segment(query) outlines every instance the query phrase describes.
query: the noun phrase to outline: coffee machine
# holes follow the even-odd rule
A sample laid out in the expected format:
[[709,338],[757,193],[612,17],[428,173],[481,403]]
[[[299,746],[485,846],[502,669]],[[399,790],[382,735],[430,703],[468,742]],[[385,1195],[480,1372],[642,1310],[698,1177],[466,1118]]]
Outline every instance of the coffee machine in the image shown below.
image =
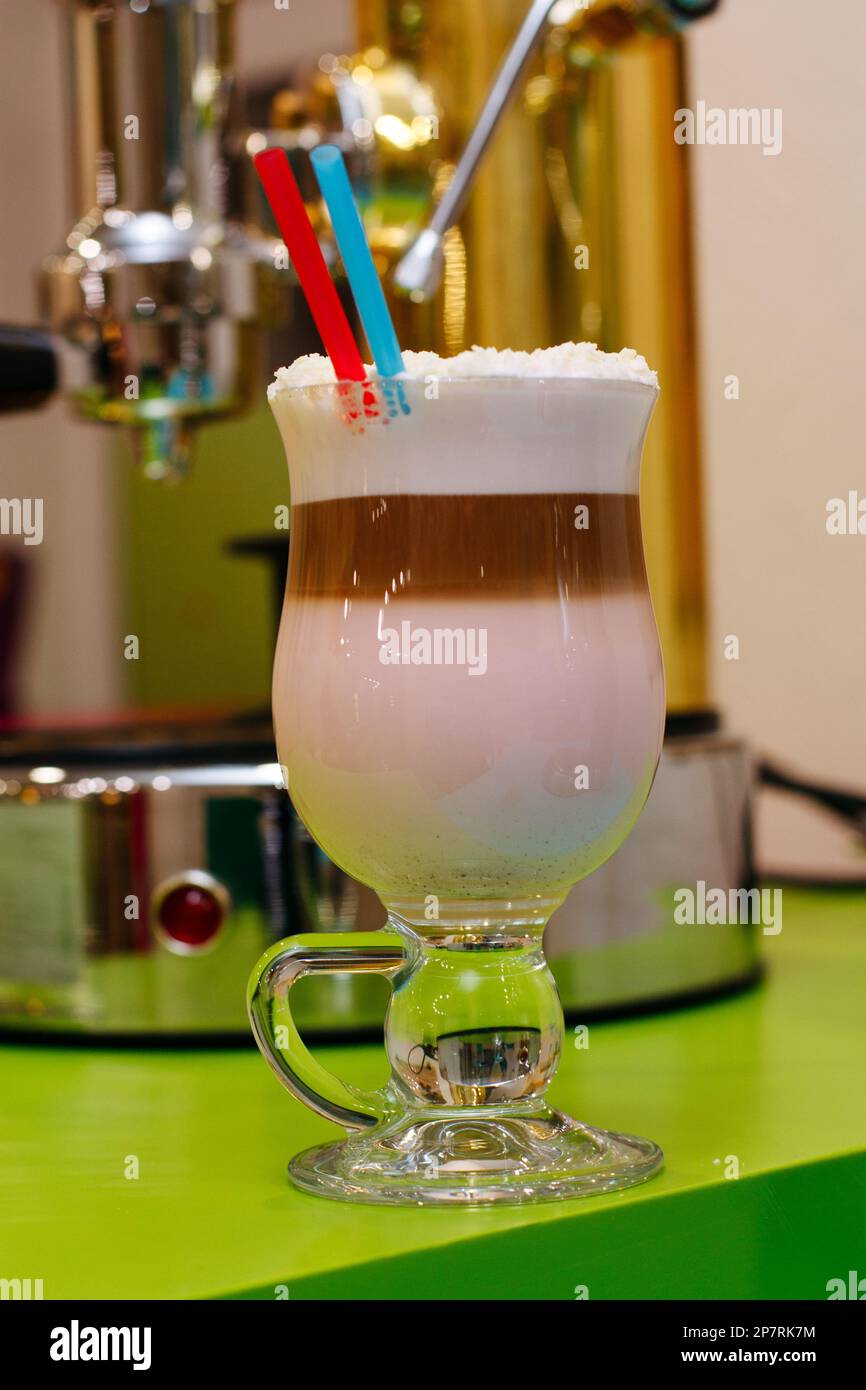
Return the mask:
[[[648,565],[664,652],[669,698],[667,738],[655,789],[637,829],[613,860],[573,891],[548,928],[547,952],[567,1012],[578,1017],[659,1005],[738,987],[760,971],[755,927],[686,935],[672,924],[672,891],[700,879],[724,889],[751,884],[751,766],[746,749],[721,729],[708,692],[688,156],[672,139],[673,112],[685,104],[683,30],[716,7],[716,0],[559,0],[541,7],[518,0],[357,0],[357,51],[322,56],[308,84],[274,91],[267,121],[249,126],[237,105],[231,52],[235,0],[60,0],[68,29],[78,210],[65,247],[48,258],[43,279],[43,326],[0,339],[16,351],[15,405],[34,405],[60,389],[83,416],[132,429],[141,467],[155,488],[193,468],[196,431],[243,412],[265,384],[257,366],[282,315],[284,356],[316,348],[293,278],[251,180],[249,154],[277,141],[287,149],[312,205],[327,258],[335,254],[308,175],[306,151],[319,140],[338,141],[348,156],[370,238],[404,346],[456,352],[474,342],[526,349],[586,337],[609,349],[632,343],[657,367],[663,390],[646,450],[643,509]],[[267,715],[241,710],[218,723],[135,721],[118,728],[0,736],[0,884],[8,908],[0,917],[0,1025],[23,1032],[146,1040],[247,1038],[241,987],[250,961],[270,942],[300,929],[371,929],[384,920],[377,898],[332,866],[297,824],[275,774],[276,759]],[[377,983],[346,979],[309,982],[305,1022],[323,1035],[376,1027],[383,1007]],[[412,278],[482,112],[491,120],[454,218],[440,230],[422,277]],[[272,559],[279,586],[285,536],[246,542]],[[512,79],[496,98],[495,78],[509,52]],[[53,869],[37,893],[40,862]],[[137,139],[123,123],[138,116]]]

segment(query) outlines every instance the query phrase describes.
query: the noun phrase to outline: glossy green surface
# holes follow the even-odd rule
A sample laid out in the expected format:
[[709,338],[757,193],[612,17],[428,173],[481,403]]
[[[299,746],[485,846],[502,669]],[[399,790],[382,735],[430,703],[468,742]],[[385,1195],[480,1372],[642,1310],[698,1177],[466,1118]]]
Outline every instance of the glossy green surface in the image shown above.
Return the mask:
[[[293,1298],[573,1297],[576,1285],[587,1285],[590,1297],[826,1297],[826,1282],[863,1267],[866,1214],[866,894],[784,892],[784,931],[763,941],[770,975],[766,985],[736,998],[651,1018],[591,1026],[587,1050],[567,1046],[550,1098],[589,1122],[653,1136],[666,1149],[667,1170],[646,1186],[626,1193],[518,1210],[451,1211],[354,1208],[299,1194],[285,1180],[285,1161],[298,1149],[338,1133],[286,1096],[253,1048],[234,1052],[125,1052],[9,1046],[0,1051],[0,1277],[43,1278],[46,1297],[272,1297],[282,1284]],[[326,1063],[347,1080],[368,1087],[385,1079],[380,1050],[329,1048]],[[123,1176],[131,1154],[139,1160],[138,1180]],[[727,1181],[730,1156],[737,1156],[741,1177]]]

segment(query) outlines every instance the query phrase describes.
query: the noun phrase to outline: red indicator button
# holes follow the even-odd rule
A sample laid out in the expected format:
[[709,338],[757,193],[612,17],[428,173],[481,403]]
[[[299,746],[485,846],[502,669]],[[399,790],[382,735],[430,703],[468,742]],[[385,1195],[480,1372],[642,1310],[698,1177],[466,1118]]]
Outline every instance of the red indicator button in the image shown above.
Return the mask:
[[155,924],[158,933],[167,947],[185,953],[201,950],[212,945],[221,929],[230,906],[227,893],[219,883],[203,873],[196,873],[195,877],[179,878],[164,884],[155,896]]

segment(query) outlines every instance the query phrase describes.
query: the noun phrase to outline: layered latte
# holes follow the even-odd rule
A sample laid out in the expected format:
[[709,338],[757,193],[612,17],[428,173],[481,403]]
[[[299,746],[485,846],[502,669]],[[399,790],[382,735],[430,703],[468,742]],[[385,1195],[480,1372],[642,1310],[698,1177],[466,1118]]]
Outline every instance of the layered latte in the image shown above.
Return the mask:
[[283,373],[270,397],[289,454],[293,500],[290,575],[275,664],[274,709],[278,751],[298,813],[333,860],[389,900],[477,899],[561,894],[610,854],[640,811],[655,770],[663,720],[663,680],[644,568],[638,499],[638,458],[656,389],[641,358],[581,351],[576,362],[532,368],[539,355],[497,354],[465,363],[421,356],[400,386],[399,410],[375,380],[367,394]]

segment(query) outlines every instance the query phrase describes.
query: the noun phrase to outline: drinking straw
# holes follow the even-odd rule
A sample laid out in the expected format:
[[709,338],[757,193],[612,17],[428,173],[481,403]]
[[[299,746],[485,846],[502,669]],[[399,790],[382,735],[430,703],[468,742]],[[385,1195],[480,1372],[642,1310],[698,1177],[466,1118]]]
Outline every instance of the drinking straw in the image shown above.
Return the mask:
[[253,156],[255,166],[274,216],[287,247],[316,325],[338,380],[364,381],[366,375],[362,359],[348,320],[330,276],[301,195],[284,149],[270,148]]
[[311,157],[319,185],[330,215],[337,243],[359,314],[380,377],[391,377],[404,372],[403,358],[355,201],[341,151],[335,146],[321,145],[312,152]]

